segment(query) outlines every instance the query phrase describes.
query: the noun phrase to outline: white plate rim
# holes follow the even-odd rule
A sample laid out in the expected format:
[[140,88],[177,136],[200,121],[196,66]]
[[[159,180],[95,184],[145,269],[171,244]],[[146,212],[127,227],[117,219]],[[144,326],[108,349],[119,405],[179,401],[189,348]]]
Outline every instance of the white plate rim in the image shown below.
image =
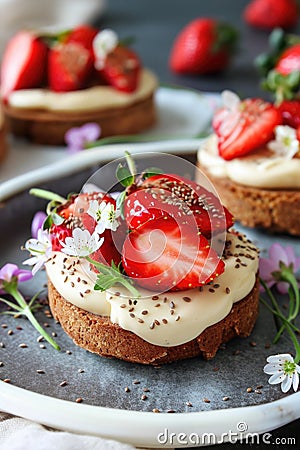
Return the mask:
[[[240,439],[248,433],[265,433],[300,418],[300,392],[289,395],[273,402],[250,406],[217,410],[174,414],[124,410],[91,405],[79,404],[33,392],[2,382],[0,386],[0,408],[5,411],[55,428],[73,432],[93,435],[122,441],[140,447],[162,448],[157,439],[158,434],[168,429],[170,433],[183,433],[188,437],[195,432],[202,437],[206,432],[215,435],[217,444],[224,433],[237,432],[237,424],[244,422],[247,426],[247,431],[237,433]],[[161,152],[177,154],[187,154],[196,151],[203,139],[188,139],[137,144],[118,144],[108,145],[82,152],[50,165],[27,173],[2,183],[0,201],[8,199],[18,193],[39,183],[51,180],[83,170],[97,163],[104,162],[123,156],[125,150],[129,148],[132,154],[143,152]],[[182,444],[176,441],[176,448],[193,446]],[[165,444],[165,448],[173,448],[174,445]]]

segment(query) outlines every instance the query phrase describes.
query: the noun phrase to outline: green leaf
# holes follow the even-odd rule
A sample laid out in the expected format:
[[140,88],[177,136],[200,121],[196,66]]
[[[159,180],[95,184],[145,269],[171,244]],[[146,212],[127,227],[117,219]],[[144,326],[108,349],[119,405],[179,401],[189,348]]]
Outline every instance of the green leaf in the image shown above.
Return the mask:
[[146,179],[159,174],[162,174],[163,172],[160,168],[152,167],[148,168],[143,172],[143,178]]
[[116,171],[116,176],[121,185],[125,187],[128,187],[132,185],[134,181],[134,176],[130,173],[129,169],[119,164]]
[[125,191],[121,192],[117,198],[116,203],[116,208],[120,210],[121,214],[121,216],[124,220],[124,204],[126,196],[126,191],[124,190]]
[[120,269],[120,265],[116,266],[112,260],[111,267],[93,260],[89,257],[85,257],[89,262],[96,267],[99,272],[97,276],[96,282],[94,288],[96,290],[104,291],[118,284],[123,286],[135,297],[140,297],[140,293],[135,287],[132,280],[121,273]]

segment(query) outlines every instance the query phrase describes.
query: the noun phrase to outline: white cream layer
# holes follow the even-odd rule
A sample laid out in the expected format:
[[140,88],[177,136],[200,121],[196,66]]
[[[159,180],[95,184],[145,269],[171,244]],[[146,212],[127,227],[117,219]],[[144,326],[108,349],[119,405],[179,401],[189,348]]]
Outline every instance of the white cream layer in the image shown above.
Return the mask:
[[140,80],[138,88],[132,93],[123,93],[109,86],[103,85],[96,86],[86,89],[69,92],[58,93],[45,89],[30,89],[13,91],[9,96],[8,100],[8,104],[14,108],[27,109],[41,109],[51,111],[83,112],[87,111],[100,110],[105,108],[122,107],[130,106],[132,104],[147,97],[153,93],[157,87],[158,83],[156,76],[149,70],[143,69],[140,76]]
[[162,346],[173,346],[185,343],[193,339],[203,332],[206,328],[222,320],[230,311],[234,302],[241,300],[250,292],[254,285],[258,266],[258,256],[257,249],[245,239],[229,233],[227,237],[228,245],[225,251],[225,272],[214,280],[213,284],[203,286],[203,290],[195,289],[177,292],[159,294],[140,289],[141,298],[135,299],[128,296],[128,291],[120,286],[107,293],[93,290],[96,274],[90,271],[87,263],[75,257],[68,257],[62,253],[56,251],[46,265],[47,274],[57,291],[67,300],[77,306],[92,313],[109,316],[112,322],[118,324],[124,329],[131,331],[148,342]]
[[289,159],[272,155],[266,150],[261,149],[242,158],[236,158],[227,162],[219,156],[217,146],[217,136],[213,135],[206,139],[203,143],[198,151],[198,161],[212,176],[219,177],[226,177],[235,182],[243,185],[260,188],[287,189],[300,189],[300,159],[297,158]]

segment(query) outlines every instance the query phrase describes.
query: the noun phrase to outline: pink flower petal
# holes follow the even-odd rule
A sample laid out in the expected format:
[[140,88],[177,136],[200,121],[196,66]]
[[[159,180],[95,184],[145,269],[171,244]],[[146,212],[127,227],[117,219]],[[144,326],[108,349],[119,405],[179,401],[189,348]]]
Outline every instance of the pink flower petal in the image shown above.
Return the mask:
[[275,244],[272,244],[269,250],[269,259],[273,261],[275,265],[276,263],[277,265],[277,271],[279,268],[279,263],[281,260],[284,264],[288,265],[288,258],[284,248],[278,243],[273,243]]
[[272,281],[273,279],[272,272],[273,272],[279,269],[279,268],[276,262],[267,258],[260,258],[259,266],[259,270],[261,278],[265,281]]

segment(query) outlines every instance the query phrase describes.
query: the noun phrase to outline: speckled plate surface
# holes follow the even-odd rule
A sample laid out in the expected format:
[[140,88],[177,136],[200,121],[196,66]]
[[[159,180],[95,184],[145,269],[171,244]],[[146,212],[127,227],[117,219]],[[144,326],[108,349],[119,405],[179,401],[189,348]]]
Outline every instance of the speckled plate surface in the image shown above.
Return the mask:
[[[198,358],[155,368],[99,357],[75,346],[49,314],[46,303],[36,317],[56,339],[62,350],[58,352],[45,342],[41,342],[37,333],[25,319],[0,316],[0,379],[9,379],[11,383],[0,383],[0,409],[32,419],[58,428],[88,433],[119,439],[139,446],[160,447],[157,435],[165,431],[179,433],[198,433],[211,432],[219,435],[230,430],[240,433],[251,432],[263,432],[276,428],[300,417],[300,392],[293,394],[283,394],[278,386],[272,387],[267,382],[268,378],[262,371],[267,356],[274,353],[292,351],[289,341],[283,339],[277,346],[270,346],[276,329],[271,315],[262,307],[253,333],[250,338],[233,340],[220,350],[214,360],[206,361]],[[34,213],[44,207],[44,202],[30,196],[27,189],[1,203],[0,239],[1,255],[0,267],[7,261],[19,263],[25,258],[19,246],[29,237],[31,220]],[[75,163],[72,170],[66,170],[67,176],[58,175],[54,169],[48,183],[39,185],[64,195],[71,191],[78,191],[101,163],[101,149],[98,150],[98,164],[93,160],[82,170]],[[248,236],[264,251],[275,241],[294,246],[299,256],[300,244],[298,239],[285,236],[272,236],[262,232],[244,229]],[[184,152],[180,144],[162,145],[160,150],[180,154],[194,162],[198,141],[189,141]],[[24,289],[28,295],[33,294],[45,285],[45,273],[40,273],[36,280],[24,283]],[[174,443],[168,440],[165,447],[174,447]],[[123,155],[124,148],[117,146],[119,152],[119,156]],[[175,441],[176,447],[188,447]],[[154,414],[152,410],[159,410],[161,414]],[[40,297],[46,299],[46,290]],[[76,403],[76,399],[81,399],[82,403]],[[143,145],[138,145],[139,152]],[[5,308],[0,303],[0,310]]]

